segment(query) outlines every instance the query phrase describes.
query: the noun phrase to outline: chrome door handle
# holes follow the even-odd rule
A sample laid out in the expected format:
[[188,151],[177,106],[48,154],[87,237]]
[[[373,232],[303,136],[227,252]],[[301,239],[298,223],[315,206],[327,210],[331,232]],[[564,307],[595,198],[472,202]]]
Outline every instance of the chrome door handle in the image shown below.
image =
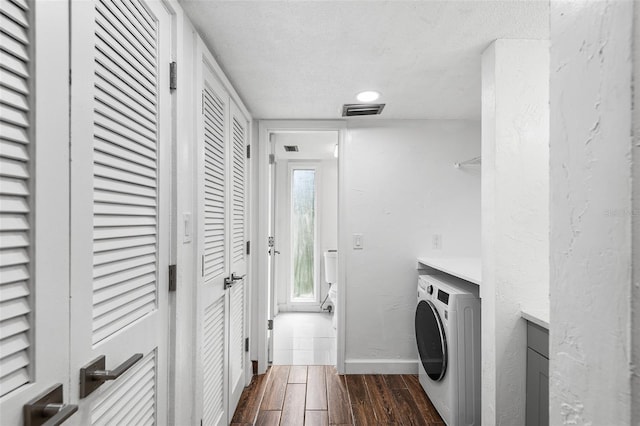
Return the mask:
[[23,410],[23,426],[59,426],[78,410],[78,406],[63,404],[63,384],[58,384],[53,386],[24,405]]
[[235,284],[235,282],[242,280],[246,277],[246,274],[245,274],[241,276],[236,275],[235,272],[231,274],[231,276],[224,279],[224,288],[225,290],[231,287]]
[[80,369],[80,398],[84,398],[94,391],[106,381],[110,380],[114,380],[118,378],[140,360],[144,356],[140,353],[135,354],[113,370],[106,370],[106,357],[103,355],[95,359]]

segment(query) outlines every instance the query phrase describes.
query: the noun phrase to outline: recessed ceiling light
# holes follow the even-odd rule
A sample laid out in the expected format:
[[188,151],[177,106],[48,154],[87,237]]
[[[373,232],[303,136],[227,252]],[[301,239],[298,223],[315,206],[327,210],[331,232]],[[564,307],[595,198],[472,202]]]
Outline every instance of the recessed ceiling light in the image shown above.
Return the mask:
[[376,91],[364,91],[357,94],[357,100],[361,102],[371,102],[375,101],[380,97],[380,93]]

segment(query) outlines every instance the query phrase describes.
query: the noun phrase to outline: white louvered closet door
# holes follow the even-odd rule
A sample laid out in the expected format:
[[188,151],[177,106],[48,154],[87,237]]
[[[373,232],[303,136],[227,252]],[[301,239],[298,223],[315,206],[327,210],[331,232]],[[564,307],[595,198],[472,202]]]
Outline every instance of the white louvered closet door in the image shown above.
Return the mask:
[[[231,238],[230,271],[237,276],[244,277],[247,271],[246,247],[247,211],[247,176],[246,153],[248,121],[237,106],[232,101],[230,119],[231,140],[230,195],[230,205],[231,209],[230,222]],[[246,329],[245,320],[245,302],[246,290],[245,279],[236,282],[230,290],[229,361],[230,399],[230,410],[235,409],[245,385],[245,333]]]
[[[68,273],[68,190],[68,64],[64,47],[60,49],[59,56],[43,64],[47,49],[68,45],[68,4],[61,2],[36,3],[24,0],[1,0],[0,5],[0,425],[23,425],[22,413],[24,404],[55,384],[68,382]],[[60,102],[45,102],[41,100],[60,96]],[[37,33],[49,34],[47,38],[37,37]]]
[[160,1],[130,0],[91,0],[71,3],[72,78],[71,201],[71,377],[78,377],[81,368],[101,355],[106,357],[106,368],[111,371],[136,354],[143,357],[117,379],[106,382],[88,396],[81,397],[76,379],[72,381],[71,397],[79,402],[80,409],[74,420],[81,425],[120,425],[167,424],[168,297],[167,292],[170,194],[169,189],[170,165],[171,105],[168,74],[171,48],[170,16]]
[[209,66],[203,61],[201,94],[202,98],[201,118],[199,128],[199,151],[197,157],[199,161],[199,212],[198,216],[199,230],[199,251],[201,255],[201,276],[198,287],[198,324],[200,361],[198,370],[199,382],[199,398],[203,426],[227,425],[229,420],[228,367],[228,341],[229,307],[227,295],[228,291],[224,289],[224,279],[229,276],[229,249],[230,245],[229,218],[229,157],[230,153],[228,120],[229,114],[229,96],[214,76]]

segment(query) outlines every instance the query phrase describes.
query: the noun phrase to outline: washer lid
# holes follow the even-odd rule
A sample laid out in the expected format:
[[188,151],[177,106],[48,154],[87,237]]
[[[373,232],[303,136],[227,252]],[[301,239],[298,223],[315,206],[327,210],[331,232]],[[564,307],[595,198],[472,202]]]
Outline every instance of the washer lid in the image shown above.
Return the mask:
[[428,376],[435,381],[439,381],[444,378],[447,368],[447,361],[448,355],[446,337],[444,326],[435,306],[431,301],[421,300],[418,304],[415,317],[415,327],[417,344],[421,362]]

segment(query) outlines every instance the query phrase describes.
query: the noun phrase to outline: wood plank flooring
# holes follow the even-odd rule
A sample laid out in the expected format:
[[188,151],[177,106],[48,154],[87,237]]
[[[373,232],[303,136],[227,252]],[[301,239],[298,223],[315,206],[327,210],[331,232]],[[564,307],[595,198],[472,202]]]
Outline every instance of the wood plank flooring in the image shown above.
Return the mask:
[[407,425],[444,426],[444,423],[421,387],[417,376],[409,375],[351,375],[339,376],[334,366],[272,366],[266,374],[254,376],[250,385],[244,390],[232,421],[231,426],[265,425],[272,426],[385,425]]

